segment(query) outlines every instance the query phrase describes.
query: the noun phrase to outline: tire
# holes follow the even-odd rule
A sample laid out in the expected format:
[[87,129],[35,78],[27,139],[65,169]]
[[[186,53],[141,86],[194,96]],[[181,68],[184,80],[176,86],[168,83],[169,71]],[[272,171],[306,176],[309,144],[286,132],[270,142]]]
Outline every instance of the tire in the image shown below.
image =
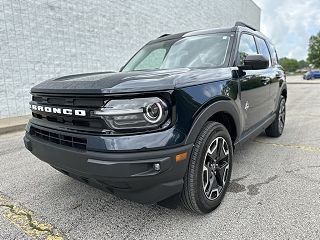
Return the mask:
[[219,206],[222,201],[229,183],[232,169],[233,147],[231,138],[226,128],[222,124],[215,122],[207,122],[196,139],[192,153],[190,158],[187,172],[184,178],[184,186],[181,195],[181,202],[187,209],[195,212],[201,214],[209,213]]
[[270,137],[278,137],[282,135],[285,123],[286,108],[285,103],[286,105],[286,101],[284,97],[284,96],[281,95],[279,101],[279,103],[275,120],[273,122],[265,131],[266,135]]

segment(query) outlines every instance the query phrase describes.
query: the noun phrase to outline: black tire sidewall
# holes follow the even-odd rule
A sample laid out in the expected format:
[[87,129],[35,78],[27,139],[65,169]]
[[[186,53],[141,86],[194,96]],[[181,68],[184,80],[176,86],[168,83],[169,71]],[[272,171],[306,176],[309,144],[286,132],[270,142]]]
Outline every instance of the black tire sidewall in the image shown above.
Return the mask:
[[[232,142],[229,134],[226,128],[222,124],[216,123],[212,123],[212,128],[205,136],[200,146],[200,151],[195,155],[192,154],[192,162],[193,160],[195,165],[196,163],[194,177],[196,177],[195,182],[195,193],[197,205],[201,212],[206,213],[210,212],[216,208],[221,202],[225,194],[229,184],[232,170],[232,165],[233,151]],[[227,177],[225,186],[220,194],[217,198],[213,200],[209,200],[205,195],[203,188],[202,177],[203,165],[207,149],[212,142],[216,137],[223,137],[226,141],[228,145],[229,149],[229,169]]]
[[279,120],[280,122],[279,117],[281,108],[281,104],[284,100],[285,113],[286,115],[286,106],[285,99],[281,94],[278,108],[277,115],[277,119],[276,117],[277,123],[277,128],[279,135],[282,135],[285,125],[285,124],[284,122],[283,127],[281,131],[280,130],[280,125]]
[[283,128],[280,132],[279,119],[281,104],[281,102],[284,101],[285,107],[285,115],[286,113],[286,100],[284,96],[282,95],[281,94],[279,99],[278,106],[276,113],[276,116],[274,120],[270,126],[265,130],[267,136],[274,137],[280,137],[282,134],[285,126],[285,122]]

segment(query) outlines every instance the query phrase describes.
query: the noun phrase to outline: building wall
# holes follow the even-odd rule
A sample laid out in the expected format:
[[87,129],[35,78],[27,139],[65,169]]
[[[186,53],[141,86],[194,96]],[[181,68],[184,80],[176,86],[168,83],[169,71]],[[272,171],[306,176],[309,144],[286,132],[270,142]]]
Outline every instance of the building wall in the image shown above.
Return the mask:
[[258,28],[260,27],[260,9],[250,0],[178,0],[174,1],[158,0],[1,0],[0,6],[0,118],[29,114],[30,88],[41,81],[55,77],[75,73],[110,70],[118,70],[144,43],[165,33],[176,33],[196,29],[226,26],[233,26],[235,21],[244,21]]

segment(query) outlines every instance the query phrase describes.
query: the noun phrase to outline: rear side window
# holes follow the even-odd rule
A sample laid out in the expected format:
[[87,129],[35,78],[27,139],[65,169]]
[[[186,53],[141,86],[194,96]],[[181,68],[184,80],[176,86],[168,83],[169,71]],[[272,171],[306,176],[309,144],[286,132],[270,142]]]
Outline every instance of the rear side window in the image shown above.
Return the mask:
[[271,59],[272,65],[274,65],[278,64],[278,59],[276,51],[273,45],[271,44],[269,44],[270,49]]
[[265,40],[262,39],[258,37],[256,37],[256,41],[259,53],[260,54],[262,54],[265,58],[269,60],[269,66],[271,66],[271,59],[269,50],[265,41]]
[[252,35],[246,34],[242,34],[240,39],[239,48],[239,55],[238,57],[240,65],[242,65],[244,64],[244,60],[246,57],[247,56],[252,54],[256,54],[258,53],[257,50],[254,38]]

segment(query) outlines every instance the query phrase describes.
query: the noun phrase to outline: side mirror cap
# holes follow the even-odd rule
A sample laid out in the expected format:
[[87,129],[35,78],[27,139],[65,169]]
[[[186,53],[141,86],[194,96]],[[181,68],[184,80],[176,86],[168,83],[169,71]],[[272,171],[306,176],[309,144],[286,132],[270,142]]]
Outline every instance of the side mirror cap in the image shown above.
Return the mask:
[[248,55],[244,60],[244,65],[240,66],[239,65],[239,69],[246,70],[260,70],[265,69],[269,67],[269,60],[265,58],[262,54],[255,54],[251,55]]

